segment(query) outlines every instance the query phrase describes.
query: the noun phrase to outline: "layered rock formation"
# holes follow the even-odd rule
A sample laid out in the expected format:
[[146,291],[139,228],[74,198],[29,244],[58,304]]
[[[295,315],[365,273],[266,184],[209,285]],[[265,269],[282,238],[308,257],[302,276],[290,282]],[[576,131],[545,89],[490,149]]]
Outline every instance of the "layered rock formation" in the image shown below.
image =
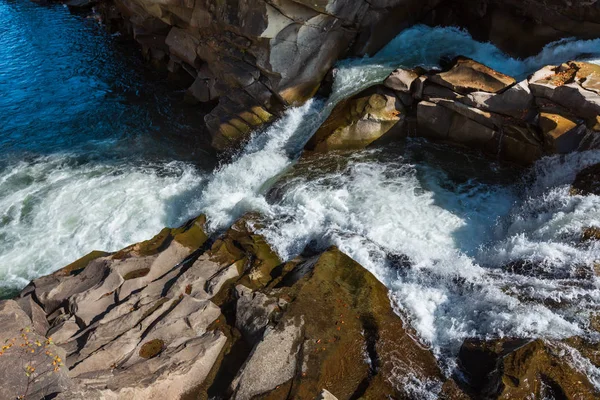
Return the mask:
[[[393,310],[385,287],[365,269],[334,247],[320,254],[283,263],[260,236],[249,228],[258,224],[255,216],[247,216],[214,241],[207,241],[201,217],[178,229],[166,229],[154,238],[112,254],[94,253],[49,276],[36,279],[14,300],[0,302],[0,318],[4,336],[24,337],[31,343],[47,343],[45,347],[9,347],[0,358],[3,373],[13,376],[12,385],[2,387],[3,399],[25,394],[25,398],[36,399],[52,394],[58,399],[139,399],[226,398],[315,399],[325,390],[338,399],[359,398],[408,397],[417,382],[429,382],[439,390],[446,379],[441,375],[433,355],[416,341]],[[31,349],[34,358],[24,361],[23,368],[35,367],[29,376],[6,367]],[[454,382],[448,381],[442,393],[460,393]],[[60,357],[57,365],[45,354],[50,351]]]
[[579,366],[576,355],[595,361],[599,345],[577,337],[563,342],[521,339],[488,340],[468,339],[459,353],[460,380],[444,378],[432,353],[420,343],[393,310],[386,288],[369,272],[334,247],[323,252],[282,262],[255,229],[260,228],[259,216],[247,215],[213,241],[203,232],[203,216],[178,229],[166,229],[152,239],[111,254],[95,252],[49,276],[34,280],[17,299],[0,302],[1,336],[8,340],[0,353],[0,373],[9,385],[1,385],[2,398],[40,399],[47,395],[57,399],[197,399],[220,398],[245,399],[365,399],[394,398],[421,399],[425,394],[441,399],[509,399],[522,397],[592,399],[600,395]]
[[[287,106],[300,104],[314,95],[326,74],[337,60],[348,55],[373,54],[403,29],[419,21],[467,26],[482,40],[489,40],[513,54],[522,55],[561,37],[574,36],[586,38],[600,36],[599,7],[596,2],[538,1],[490,1],[438,0],[382,0],[376,1],[334,0],[250,0],[198,1],[172,0],[115,0],[103,4],[105,18],[113,27],[129,34],[140,44],[146,57],[174,74],[179,73],[187,77],[190,97],[212,109],[205,119],[216,149],[226,149],[247,138],[251,131],[274,118]],[[480,23],[483,17],[488,23]]]
[[563,154],[578,150],[598,147],[600,104],[600,92],[598,85],[600,66],[581,62],[569,62],[561,65],[544,67],[526,80],[519,82],[470,59],[458,57],[446,71],[396,70],[380,85],[368,89],[339,104],[307,145],[307,150],[320,151],[365,147],[375,141],[394,136],[419,136],[479,149],[505,160],[528,164],[547,154]]
[[[167,64],[170,72],[185,71],[193,80],[188,92],[201,103],[219,102],[206,118],[206,123],[213,136],[213,146],[223,149],[244,139],[252,129],[270,120],[285,107],[302,103],[314,95],[325,75],[338,59],[348,53],[352,46],[361,54],[372,52],[383,45],[403,28],[413,23],[438,4],[441,0],[413,1],[380,1],[375,3],[359,1],[254,0],[250,1],[228,0],[219,2],[209,1],[179,1],[115,0],[113,4],[108,4],[105,11],[106,19],[113,22],[113,26],[130,33],[142,46],[147,57],[158,63]],[[377,25],[389,16],[392,11],[397,21],[384,35]]]

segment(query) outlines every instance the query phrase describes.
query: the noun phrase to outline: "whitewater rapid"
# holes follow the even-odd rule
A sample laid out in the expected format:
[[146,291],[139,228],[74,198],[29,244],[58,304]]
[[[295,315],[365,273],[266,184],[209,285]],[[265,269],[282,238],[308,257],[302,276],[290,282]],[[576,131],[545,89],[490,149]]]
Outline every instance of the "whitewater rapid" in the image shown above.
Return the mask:
[[[351,153],[335,153],[297,161],[301,149],[338,101],[380,81],[396,67],[423,65],[435,68],[440,58],[464,54],[507,74],[522,78],[543,66],[581,57],[596,63],[600,54],[600,40],[563,40],[549,45],[538,55],[521,61],[506,56],[491,44],[474,42],[466,32],[457,29],[417,26],[402,33],[374,57],[342,61],[336,68],[332,95],[326,101],[314,100],[298,108],[288,110],[280,120],[254,136],[236,160],[216,170],[192,208],[207,213],[210,231],[219,232],[248,211],[258,211],[265,218],[262,233],[283,259],[290,259],[309,247],[318,250],[334,244],[376,275],[388,287],[400,313],[451,372],[459,346],[466,337],[534,337],[561,338],[588,333],[590,311],[600,306],[598,279],[592,274],[577,275],[582,267],[589,269],[600,256],[598,244],[579,244],[582,228],[600,222],[600,200],[595,196],[568,196],[569,185],[578,171],[600,160],[599,151],[543,159],[525,174],[456,150],[449,158],[445,148],[410,139],[405,144]],[[543,265],[544,275],[506,269],[511,262],[529,262]],[[585,373],[600,377],[596,369]]]
[[[584,167],[600,161],[600,151],[543,159],[525,174],[468,154],[416,140],[383,148],[350,153],[335,153],[298,161],[304,145],[339,101],[381,80],[398,66],[436,66],[441,57],[466,55],[504,73],[522,78],[544,65],[580,58],[600,59],[600,40],[564,40],[547,46],[539,55],[523,60],[510,59],[491,44],[478,43],[460,29],[417,26],[403,32],[375,56],[343,61],[336,68],[332,94],[328,100],[315,99],[288,111],[273,124],[254,135],[237,157],[208,174],[188,162],[147,161],[77,163],[77,155],[68,152],[8,162],[0,172],[0,280],[5,288],[20,288],[30,279],[52,271],[94,249],[112,251],[154,235],[165,225],[174,226],[201,213],[207,214],[209,231],[219,233],[248,211],[258,211],[265,219],[264,237],[285,260],[295,256],[308,247],[318,250],[333,244],[370,270],[387,286],[399,312],[415,330],[418,337],[452,369],[453,356],[465,337],[534,336],[559,338],[586,333],[589,312],[600,305],[599,279],[592,277],[580,278],[576,270],[600,258],[599,245],[578,243],[582,227],[600,223],[600,198],[567,195],[573,176]],[[504,268],[510,261],[542,261],[544,274],[515,273]]]

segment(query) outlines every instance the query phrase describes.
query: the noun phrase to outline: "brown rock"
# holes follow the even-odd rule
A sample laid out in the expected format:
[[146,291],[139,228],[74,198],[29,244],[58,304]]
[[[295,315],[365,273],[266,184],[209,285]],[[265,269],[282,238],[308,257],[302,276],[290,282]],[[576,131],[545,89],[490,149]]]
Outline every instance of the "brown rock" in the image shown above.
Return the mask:
[[580,125],[575,121],[558,114],[545,113],[541,112],[539,119],[539,124],[544,135],[545,145],[548,150],[552,153],[557,153],[564,154],[574,151],[578,148],[586,133],[586,129],[585,125]]
[[473,60],[464,57],[460,57],[454,60],[452,68],[448,71],[429,76],[429,80],[434,83],[451,89],[457,93],[466,94],[479,91],[491,93],[497,93],[517,83],[514,78],[508,76],[495,71],[488,67]]
[[391,90],[379,86],[375,86],[339,103],[333,110],[331,114],[313,136],[306,146],[307,150],[322,152],[346,149],[362,149],[383,136],[404,136],[408,133],[403,132],[404,106]]
[[518,339],[512,340],[506,339],[490,341],[470,340],[465,341],[460,351],[459,357],[461,366],[470,380],[471,389],[475,397],[485,399],[507,399],[526,398],[532,395],[536,398],[542,398],[559,396],[566,399],[595,399],[599,394],[585,374],[573,365],[574,360],[565,355],[566,351],[563,344],[539,339],[535,340]]

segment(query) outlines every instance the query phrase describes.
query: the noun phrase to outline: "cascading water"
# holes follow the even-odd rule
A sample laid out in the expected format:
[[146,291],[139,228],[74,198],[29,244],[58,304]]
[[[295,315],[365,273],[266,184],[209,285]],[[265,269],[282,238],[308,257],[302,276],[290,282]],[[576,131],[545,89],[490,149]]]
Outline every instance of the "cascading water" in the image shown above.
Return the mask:
[[[502,72],[521,78],[545,65],[600,53],[600,40],[581,41],[565,40],[547,46],[539,55],[523,60],[509,58],[492,45],[475,42],[463,30],[417,26],[402,33],[374,57],[340,62],[336,71],[332,94],[326,102],[316,100],[291,111],[265,131],[257,134],[235,161],[215,171],[194,208],[207,214],[212,231],[223,229],[249,210],[263,214],[266,228],[261,232],[285,260],[294,257],[308,246],[321,249],[333,244],[362,264],[387,285],[401,315],[405,316],[423,341],[430,345],[450,373],[454,366],[454,358],[464,338],[493,336],[562,338],[585,333],[590,310],[600,306],[600,288],[594,277],[577,278],[574,265],[590,265],[600,257],[598,244],[579,246],[578,241],[585,224],[594,224],[600,216],[600,198],[568,196],[568,187],[577,171],[600,160],[600,152],[592,151],[565,157],[544,158],[528,174],[527,179],[519,179],[496,164],[457,151],[449,158],[444,150],[418,140],[409,140],[404,147],[394,146],[348,154],[332,154],[295,162],[302,148],[338,101],[378,82],[398,66],[435,65],[442,56],[467,55]],[[550,273],[544,278],[505,269],[511,262],[542,261]],[[586,364],[591,377],[600,377],[600,371]],[[553,301],[563,304],[553,307],[547,304]]]
[[137,57],[129,55],[96,23],[73,15],[62,5],[42,7],[31,2],[0,2],[0,296],[22,288],[29,280],[51,272],[96,249],[112,251],[153,236],[164,226],[182,224],[188,216],[186,205],[202,182],[202,170],[209,171],[215,166],[211,156],[195,145],[194,138],[198,136],[184,112],[164,101],[167,92],[134,71],[142,69]]
[[[543,159],[525,175],[481,158],[417,140],[353,153],[336,153],[296,161],[305,143],[340,100],[382,80],[394,67],[423,65],[434,68],[442,56],[466,55],[507,74],[522,78],[541,66],[577,58],[599,59],[600,40],[564,40],[547,46],[539,55],[523,60],[510,59],[493,46],[477,42],[458,29],[417,26],[403,32],[374,57],[343,61],[337,67],[332,94],[326,101],[316,99],[293,110],[252,138],[235,160],[212,171],[189,161],[206,155],[181,158],[155,148],[173,149],[177,140],[156,145],[167,129],[156,124],[174,110],[155,110],[138,95],[127,97],[113,89],[114,81],[136,93],[136,78],[122,78],[123,66],[110,64],[110,40],[60,8],[39,9],[27,4],[27,12],[41,20],[30,22],[51,30],[64,25],[63,36],[102,37],[79,47],[94,50],[77,54],[77,63],[62,53],[60,40],[36,48],[34,39],[6,27],[28,25],[22,21],[0,24],[0,52],[17,40],[25,40],[21,62],[35,59],[43,85],[23,73],[22,65],[0,64],[0,88],[14,97],[0,97],[0,121],[2,125],[0,185],[0,287],[21,288],[29,279],[50,272],[93,249],[112,251],[155,234],[163,225],[176,225],[204,211],[213,232],[222,230],[247,211],[261,212],[268,228],[262,232],[283,258],[291,258],[308,247],[319,249],[334,244],[374,273],[388,287],[400,313],[451,371],[458,346],[468,336],[534,336],[558,338],[587,333],[588,312],[600,306],[599,280],[578,272],[600,258],[599,244],[579,244],[582,227],[600,224],[600,199],[595,196],[568,196],[568,187],[577,171],[600,160],[600,151]],[[0,3],[0,21],[24,17],[14,5]],[[110,66],[108,76],[99,70],[87,71],[99,58]],[[506,266],[534,261],[542,271]],[[34,105],[55,115],[22,113]],[[598,381],[599,372],[582,362],[590,376]],[[187,132],[188,128],[169,118],[168,125]]]

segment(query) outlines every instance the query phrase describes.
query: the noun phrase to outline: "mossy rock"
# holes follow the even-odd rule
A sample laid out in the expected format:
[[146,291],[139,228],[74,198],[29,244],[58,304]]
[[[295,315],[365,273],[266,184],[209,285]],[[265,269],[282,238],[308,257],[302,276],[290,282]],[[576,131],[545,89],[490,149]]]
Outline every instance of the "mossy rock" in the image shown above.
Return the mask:
[[206,218],[205,215],[200,215],[199,217],[179,228],[172,230],[171,235],[173,235],[175,241],[191,249],[196,249],[200,247],[208,240],[208,236],[205,231]]
[[286,320],[303,318],[304,322],[304,335],[302,369],[294,379],[289,396],[296,399],[314,399],[325,388],[341,399],[362,397],[366,399],[404,398],[406,394],[402,392],[400,380],[412,374],[417,378],[443,381],[434,356],[415,341],[391,307],[387,288],[368,271],[336,248],[331,248],[316,259],[309,260],[284,276],[275,288],[279,297],[286,296],[292,300],[285,313]]
[[132,271],[131,271],[125,274],[123,277],[124,280],[130,280],[140,278],[146,276],[150,272],[150,268],[144,268]]
[[165,342],[159,339],[155,339],[148,342],[144,343],[141,347],[139,351],[139,356],[146,359],[154,358],[155,357],[162,352]]
[[208,237],[204,230],[206,219],[205,215],[201,215],[178,228],[163,228],[157,235],[150,239],[127,247],[114,254],[112,258],[119,259],[128,258],[134,256],[149,256],[157,254],[166,249],[170,244],[174,240],[186,247],[194,250],[202,246],[208,239]]
[[476,339],[465,340],[459,354],[459,360],[465,376],[469,378],[473,398],[517,399],[532,398],[558,398],[578,400],[597,399],[600,394],[589,380],[585,374],[569,363],[569,357],[564,357],[564,344],[540,339],[501,339],[488,341]]
[[240,280],[240,283],[252,288],[257,288],[267,285],[271,280],[271,273],[273,269],[282,263],[282,261],[277,254],[266,241],[264,237],[256,232],[262,228],[260,217],[256,214],[248,214],[241,218],[219,239],[214,244],[211,249],[211,258],[216,261],[230,264],[245,258],[249,261],[250,265],[248,266],[246,275]]
[[83,270],[91,261],[101,257],[109,256],[111,253],[100,251],[95,250],[57,271],[55,274],[64,276],[69,275],[75,275]]

